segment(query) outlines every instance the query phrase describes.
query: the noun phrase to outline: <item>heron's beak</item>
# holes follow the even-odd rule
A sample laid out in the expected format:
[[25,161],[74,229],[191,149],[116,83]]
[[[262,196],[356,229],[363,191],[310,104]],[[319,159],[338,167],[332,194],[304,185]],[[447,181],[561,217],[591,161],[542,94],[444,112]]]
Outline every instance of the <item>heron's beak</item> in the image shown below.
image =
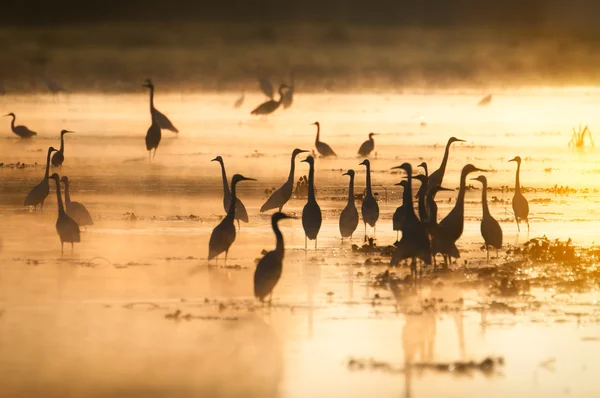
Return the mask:
[[9,114],[3,115],[4,117],[11,116],[10,112]]
[[307,159],[303,159],[305,160],[301,160],[301,162],[305,162],[308,163]]
[[396,167],[392,167],[391,170],[396,169],[400,169],[403,167],[399,166],[394,166]]
[[366,165],[366,160],[364,160],[358,165]]
[[397,186],[401,186],[402,184],[402,182],[400,182],[393,185]]
[[217,160],[219,159],[215,158],[210,161],[219,161]]
[[510,160],[507,162],[511,162],[516,161],[516,158],[514,158]]
[[451,189],[443,187],[439,186],[441,187],[438,187],[438,191],[454,191],[454,189]]
[[313,122],[315,123],[311,123],[311,125],[316,125],[319,123],[317,122]]
[[300,153],[304,153],[311,152],[309,150],[300,150]]
[[456,139],[456,142],[466,142],[466,140],[458,139]]
[[76,133],[73,131],[65,131],[65,135],[67,133]]
[[489,170],[482,169],[476,168],[475,167],[475,171],[485,172],[489,172]]
[[346,172],[342,174],[343,176],[347,175],[351,175],[347,172]]
[[243,177],[242,180],[249,181],[257,181],[256,179],[252,178]]

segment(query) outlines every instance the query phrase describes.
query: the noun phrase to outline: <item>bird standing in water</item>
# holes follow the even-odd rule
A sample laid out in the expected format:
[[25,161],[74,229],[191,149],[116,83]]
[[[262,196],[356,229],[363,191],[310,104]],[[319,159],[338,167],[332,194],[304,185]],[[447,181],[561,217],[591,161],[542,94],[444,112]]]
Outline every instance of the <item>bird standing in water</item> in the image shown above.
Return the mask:
[[366,227],[368,223],[374,230],[374,235],[376,231],[376,223],[378,219],[379,215],[379,207],[377,202],[375,198],[372,193],[371,185],[370,166],[370,161],[366,159],[358,165],[366,165],[366,191],[361,207],[361,212],[363,220],[365,227],[365,241],[367,240]]
[[[399,233],[402,229],[405,218],[405,205],[403,200],[402,205],[397,207],[393,215],[392,221],[393,223],[393,230],[397,232],[397,242],[399,239]],[[402,180],[401,182],[394,185],[402,186],[404,190],[407,189],[407,180]]]
[[442,184],[446,169],[449,155],[450,146],[455,142],[465,142],[464,140],[452,137],[448,141],[445,150],[442,162],[441,161],[440,167],[429,176],[429,186],[433,187],[436,186],[442,186]]
[[56,149],[49,146],[47,154],[46,168],[45,172],[44,179],[31,190],[28,194],[24,202],[24,206],[34,206],[36,209],[38,204],[40,204],[43,211],[44,202],[47,197],[49,193],[49,180],[48,182],[51,156],[52,152],[56,151]]
[[273,98],[263,103],[256,108],[250,113],[253,115],[267,115],[273,112],[278,109],[282,102],[284,97],[284,90],[288,89],[288,86],[282,84],[279,88],[278,92],[280,96],[279,101],[275,101]]
[[67,215],[77,222],[80,227],[84,226],[87,230],[87,225],[92,225],[94,224],[90,214],[86,207],[82,204],[75,201],[71,201],[70,194],[70,185],[69,180],[67,176],[62,176],[61,181],[65,187],[65,203],[66,211]]
[[529,232],[529,220],[528,222],[529,207],[528,202],[521,192],[520,179],[520,175],[521,159],[518,155],[514,158],[508,161],[511,162],[513,161],[517,163],[515,190],[512,202],[512,205],[516,222],[518,227],[518,231],[520,231],[519,221],[526,221],[528,229]]
[[367,157],[373,151],[374,147],[374,141],[373,136],[378,135],[375,133],[369,133],[369,139],[363,143],[360,147],[358,151],[358,154],[363,157]]
[[280,213],[282,210],[284,205],[288,202],[291,197],[293,190],[294,179],[295,165],[295,159],[298,154],[308,152],[310,152],[306,150],[302,150],[297,148],[292,152],[291,159],[291,164],[288,179],[279,189],[272,193],[268,200],[263,205],[259,211],[262,212],[277,208],[278,208]]
[[[155,117],[152,116],[152,123],[147,132],[145,139],[146,147],[149,152],[149,160],[156,155],[156,151],[158,147],[161,140],[161,129],[159,124]],[[152,149],[154,149],[154,154],[152,157]]]
[[15,126],[15,123],[16,117],[14,113],[10,113],[5,115],[6,116],[12,116],[11,127],[12,132],[21,138],[28,139],[38,134],[25,126],[23,125],[19,125]]
[[324,157],[331,157],[329,156],[337,157],[336,153],[335,153],[329,145],[321,141],[320,140],[320,126],[319,122],[314,122],[313,124],[317,126],[317,133],[315,141],[315,146],[320,155]]
[[285,251],[283,236],[278,226],[278,222],[283,219],[293,218],[281,212],[276,212],[271,217],[272,228],[276,238],[276,246],[275,250],[268,252],[260,260],[256,268],[254,275],[254,294],[262,303],[266,297],[270,296],[269,304],[272,300],[272,292],[279,280],[282,272],[282,268]]
[[352,236],[357,227],[359,220],[358,212],[354,202],[354,178],[355,174],[354,170],[351,169],[342,175],[348,175],[350,178],[349,182],[348,201],[346,207],[342,211],[340,215],[339,224],[339,228],[342,238],[352,238]]
[[167,116],[162,113],[154,107],[154,86],[150,79],[146,79],[146,83],[142,86],[150,89],[150,111],[152,119],[156,119],[156,121],[161,129],[169,130],[175,133],[179,132],[178,130],[168,118]]
[[78,223],[67,215],[64,208],[61,196],[59,175],[55,173],[49,178],[53,178],[56,184],[56,189],[58,209],[58,216],[56,224],[56,228],[61,242],[61,254],[64,254],[64,242],[71,243],[72,247],[71,255],[73,253],[74,243],[80,242],[80,231]]
[[[210,161],[216,161],[220,163],[222,174],[223,190],[224,192],[223,205],[226,212],[228,211],[231,199],[231,194],[227,178],[224,164],[223,160],[221,156],[220,155]],[[235,214],[235,218],[238,223],[238,229],[240,229],[240,220],[248,224],[248,215],[245,207],[241,200],[238,198],[236,202]]]
[[52,157],[51,162],[53,167],[61,167],[64,161],[64,135],[70,133],[74,133],[73,131],[63,130],[62,130],[60,134],[60,138],[61,142],[60,148]]
[[490,213],[487,201],[487,180],[485,176],[481,175],[476,178],[471,179],[482,183],[482,209],[483,211],[481,225],[481,234],[484,239],[487,256],[487,261],[489,264],[489,247],[491,246],[496,249],[496,257],[498,257],[498,250],[502,247],[503,237],[503,233],[499,224]]
[[308,156],[305,160],[301,161],[309,164],[308,189],[308,197],[307,204],[304,206],[302,214],[302,223],[305,234],[305,251],[307,248],[307,239],[315,240],[315,251],[317,248],[317,238],[322,222],[322,217],[320,208],[316,200],[314,186],[314,159],[312,156]]

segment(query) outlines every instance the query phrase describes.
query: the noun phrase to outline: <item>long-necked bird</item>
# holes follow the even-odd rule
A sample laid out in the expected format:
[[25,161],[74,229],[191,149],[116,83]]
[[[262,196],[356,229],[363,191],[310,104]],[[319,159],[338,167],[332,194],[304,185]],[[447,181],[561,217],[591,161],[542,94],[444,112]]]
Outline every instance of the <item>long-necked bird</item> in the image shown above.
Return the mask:
[[516,157],[508,161],[511,162],[513,161],[517,163],[515,190],[512,202],[512,207],[514,212],[515,220],[517,224],[519,233],[520,231],[519,221],[526,221],[528,229],[529,232],[529,220],[528,222],[529,207],[528,202],[521,192],[520,179],[520,175],[521,159],[518,155]]
[[69,217],[65,211],[62,200],[61,195],[59,175],[55,173],[49,178],[53,178],[56,184],[56,188],[58,211],[58,217],[56,223],[56,229],[61,242],[61,254],[64,254],[64,242],[71,243],[72,247],[71,255],[73,252],[74,243],[80,242],[80,231],[79,226],[76,221]]
[[85,227],[87,230],[87,225],[94,225],[91,215],[85,206],[79,202],[71,201],[70,192],[70,184],[69,180],[67,176],[62,176],[61,181],[65,187],[65,203],[66,211],[67,215],[77,222],[80,227]]
[[351,169],[342,175],[348,175],[350,178],[349,182],[348,197],[347,205],[342,211],[340,215],[339,224],[339,228],[342,238],[352,238],[352,236],[357,227],[359,220],[358,212],[354,200],[354,178],[355,174],[354,170]]
[[324,157],[328,157],[332,156],[334,157],[338,156],[336,154],[329,145],[324,142],[320,141],[320,124],[317,120],[317,122],[312,123],[317,126],[317,132],[315,142],[315,146],[320,155]]
[[149,153],[149,161],[152,157],[152,149],[154,149],[154,157],[155,157],[157,149],[160,143],[162,135],[160,126],[156,118],[151,115],[152,119],[152,123],[147,132],[145,139],[146,147]]
[[40,204],[43,211],[44,202],[47,197],[49,193],[49,180],[48,182],[51,156],[52,152],[57,150],[54,148],[49,146],[47,154],[46,168],[45,172],[44,179],[33,188],[31,190],[28,194],[24,202],[24,206],[34,206],[36,209],[38,204]]
[[295,159],[298,154],[306,152],[310,152],[309,151],[296,148],[292,153],[291,158],[291,163],[289,175],[287,180],[279,189],[272,193],[268,200],[263,205],[259,211],[262,212],[278,208],[280,213],[282,211],[283,207],[288,201],[291,197],[293,190],[294,179],[295,165]]
[[21,138],[26,138],[24,139],[30,138],[38,134],[25,126],[23,125],[16,125],[15,127],[15,123],[16,117],[14,113],[9,113],[4,116],[12,116],[11,127],[12,132]]
[[178,130],[168,118],[167,116],[162,113],[154,107],[154,91],[155,89],[153,84],[150,79],[146,79],[146,83],[142,86],[150,89],[150,110],[152,119],[156,119],[156,121],[160,127],[160,129],[164,129],[169,130],[175,133],[179,132]]
[[377,202],[372,192],[371,184],[370,167],[370,162],[367,158],[358,165],[364,165],[366,168],[366,191],[361,207],[361,212],[363,220],[365,227],[365,240],[367,239],[366,230],[366,224],[374,228],[374,234],[376,230],[376,224],[379,217],[379,207]]
[[490,213],[487,201],[487,180],[485,176],[481,175],[476,178],[471,179],[482,183],[482,210],[481,233],[484,239],[487,256],[487,260],[489,263],[489,248],[490,246],[496,249],[496,257],[498,257],[498,250],[502,247],[503,237],[503,233],[499,224]]
[[[397,242],[399,238],[399,233],[402,229],[403,224],[405,219],[405,205],[403,200],[402,205],[397,207],[393,215],[392,222],[393,230],[397,232]],[[403,187],[403,190],[407,189],[407,180],[402,180],[401,182],[395,185]]]
[[320,208],[316,200],[314,185],[314,159],[312,156],[308,156],[305,160],[301,161],[309,164],[308,189],[308,197],[307,204],[304,206],[302,214],[302,223],[305,234],[305,249],[307,249],[307,239],[315,240],[315,251],[317,248],[317,238],[322,222],[322,217]]
[[61,167],[64,161],[64,135],[70,133],[75,133],[72,131],[66,130],[62,130],[60,133],[60,149],[53,154],[51,161],[52,166],[55,167]]
[[367,157],[374,149],[374,141],[373,136],[377,135],[379,134],[371,132],[370,134],[369,132],[369,139],[363,143],[360,147],[358,151],[358,154],[363,157]]
[[449,155],[450,146],[455,142],[465,142],[464,140],[452,137],[448,141],[445,150],[443,158],[439,168],[435,171],[429,176],[429,186],[433,187],[434,186],[442,186],[442,184],[446,169]]
[[[231,199],[231,194],[223,160],[221,156],[217,156],[216,158],[212,159],[212,161],[216,161],[220,164],[222,173],[223,193],[224,191],[223,205],[226,212],[228,211]],[[247,223],[249,221],[247,212],[245,207],[241,200],[238,198],[236,202],[235,214],[235,218],[238,223],[238,229],[240,229],[240,221]]]
[[273,98],[263,103],[254,109],[251,113],[253,115],[267,115],[273,112],[278,109],[282,102],[284,97],[284,91],[289,87],[285,85],[280,85],[278,92],[280,96],[279,101],[275,101]]

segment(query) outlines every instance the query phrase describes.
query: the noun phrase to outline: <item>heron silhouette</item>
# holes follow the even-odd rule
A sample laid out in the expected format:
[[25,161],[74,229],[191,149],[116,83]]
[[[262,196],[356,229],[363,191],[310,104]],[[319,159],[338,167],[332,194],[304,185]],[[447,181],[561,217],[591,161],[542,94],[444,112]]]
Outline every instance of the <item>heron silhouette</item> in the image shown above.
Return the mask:
[[317,238],[322,222],[322,217],[320,208],[316,200],[314,186],[314,158],[309,155],[306,159],[301,161],[309,164],[308,189],[308,197],[307,204],[304,206],[302,214],[302,223],[305,234],[305,251],[307,248],[307,239],[315,240],[315,251],[317,248]]
[[369,139],[363,143],[360,147],[358,151],[358,154],[363,157],[367,157],[374,150],[374,146],[375,142],[374,141],[373,136],[378,135],[378,134],[372,132],[370,133],[369,134]]
[[496,249],[496,259],[498,256],[498,250],[502,247],[503,237],[503,233],[499,224],[490,213],[487,201],[487,180],[485,176],[481,175],[476,178],[471,179],[482,183],[482,210],[481,233],[484,239],[487,256],[487,261],[489,264],[489,248],[490,246]]
[[379,217],[379,207],[377,202],[375,198],[372,193],[371,184],[371,178],[370,173],[371,169],[369,160],[366,159],[358,165],[364,165],[366,168],[366,191],[361,207],[361,212],[365,228],[365,242],[367,239],[366,227],[368,223],[374,230],[374,235],[376,232],[376,224]]
[[178,133],[179,131],[168,118],[167,116],[162,113],[154,107],[154,93],[155,87],[150,79],[146,79],[146,83],[142,86],[150,89],[150,111],[153,120],[155,119],[161,129],[165,129],[173,132]]
[[512,202],[512,207],[514,212],[515,220],[517,224],[519,233],[520,231],[519,221],[526,221],[528,229],[529,232],[529,219],[528,221],[529,207],[528,202],[521,192],[520,179],[520,175],[521,159],[518,155],[514,158],[508,161],[517,163],[515,190]]
[[70,184],[69,180],[67,176],[62,176],[61,181],[65,187],[65,203],[66,211],[67,215],[77,222],[80,227],[84,226],[87,230],[87,225],[94,225],[91,215],[85,206],[79,202],[71,201],[70,194]]
[[30,138],[38,134],[34,131],[30,130],[30,129],[23,125],[16,125],[15,127],[15,123],[16,117],[14,113],[9,113],[3,116],[12,116],[11,127],[12,132],[21,138],[26,139]]
[[58,211],[58,217],[56,223],[56,229],[61,242],[61,254],[64,254],[64,243],[71,243],[72,249],[70,254],[73,254],[74,243],[80,242],[80,231],[79,226],[76,221],[71,218],[65,211],[62,200],[61,195],[59,176],[56,172],[50,177],[56,182],[56,188]]
[[324,157],[331,157],[329,156],[337,157],[336,153],[335,153],[329,145],[321,141],[320,140],[320,124],[317,120],[317,122],[312,123],[317,126],[317,133],[315,141],[315,146],[320,155]]
[[450,146],[455,142],[465,142],[464,140],[453,137],[451,137],[448,141],[446,145],[444,155],[440,167],[429,176],[429,186],[433,187],[436,186],[442,186],[442,184],[446,169],[449,155]]
[[[226,212],[228,211],[231,199],[231,194],[230,190],[225,169],[224,162],[221,156],[220,155],[210,161],[216,161],[220,163],[222,173],[223,193],[224,191],[223,205]],[[249,221],[247,212],[245,207],[241,200],[238,198],[236,202],[235,214],[235,218],[238,223],[238,229],[240,229],[240,221],[247,223]]]
[[358,212],[354,200],[354,180],[355,174],[354,170],[351,169],[342,175],[347,175],[350,177],[349,184],[347,205],[341,212],[339,220],[339,228],[342,238],[351,238],[357,227],[359,220]]
[[34,206],[36,209],[38,204],[40,204],[42,211],[43,209],[44,202],[47,197],[49,193],[49,180],[48,182],[51,156],[52,152],[57,150],[50,146],[48,149],[44,179],[33,188],[31,190],[28,194],[24,202],[24,206]]
[[[161,129],[159,124],[156,118],[151,114],[152,119],[152,123],[147,132],[145,139],[146,147],[149,153],[149,162],[156,155],[156,151],[160,143],[162,136]],[[152,149],[154,149],[154,154],[152,157]]]
[[275,101],[272,97],[271,99],[261,104],[257,107],[250,113],[253,115],[267,115],[273,112],[278,109],[282,102],[284,97],[284,90],[289,87],[285,85],[280,85],[278,92],[280,97],[279,101]]
[[292,152],[291,159],[291,164],[288,179],[280,188],[271,194],[271,195],[262,207],[261,206],[260,212],[264,212],[269,210],[278,208],[280,213],[282,210],[284,205],[288,202],[291,197],[293,190],[294,179],[295,165],[295,159],[298,154],[308,152],[310,152],[306,150],[302,150],[297,148]]
[[[394,213],[392,218],[392,222],[393,230],[397,232],[397,237],[396,241],[400,240],[399,239],[399,233],[402,229],[405,218],[406,217],[405,212],[405,205],[403,200],[402,205],[397,207]],[[403,191],[407,189],[407,180],[402,180],[401,182],[395,185],[403,187]]]
[[61,167],[64,161],[64,135],[70,133],[75,133],[72,131],[66,130],[62,130],[60,133],[60,140],[61,142],[60,149],[53,154],[51,161],[52,166],[55,167]]

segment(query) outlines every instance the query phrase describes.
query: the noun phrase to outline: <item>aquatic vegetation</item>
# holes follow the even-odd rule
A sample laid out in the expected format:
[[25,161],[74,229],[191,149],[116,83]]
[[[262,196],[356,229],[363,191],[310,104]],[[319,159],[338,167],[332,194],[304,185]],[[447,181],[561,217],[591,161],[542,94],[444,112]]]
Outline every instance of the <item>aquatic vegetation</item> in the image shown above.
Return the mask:
[[379,371],[392,374],[404,374],[411,369],[422,370],[459,375],[470,374],[474,372],[480,372],[485,375],[489,375],[496,374],[499,370],[499,368],[504,366],[504,357],[495,357],[491,356],[479,361],[433,362],[419,362],[409,363],[404,367],[396,366],[388,362],[373,359],[349,358],[347,362],[347,366],[350,371]]
[[594,141],[590,130],[587,125],[583,129],[580,123],[579,129],[577,130],[573,127],[573,133],[569,142],[569,147],[574,148],[580,150],[585,149],[586,145],[586,141],[585,139],[587,135],[588,141],[591,148],[595,147],[594,146]]

